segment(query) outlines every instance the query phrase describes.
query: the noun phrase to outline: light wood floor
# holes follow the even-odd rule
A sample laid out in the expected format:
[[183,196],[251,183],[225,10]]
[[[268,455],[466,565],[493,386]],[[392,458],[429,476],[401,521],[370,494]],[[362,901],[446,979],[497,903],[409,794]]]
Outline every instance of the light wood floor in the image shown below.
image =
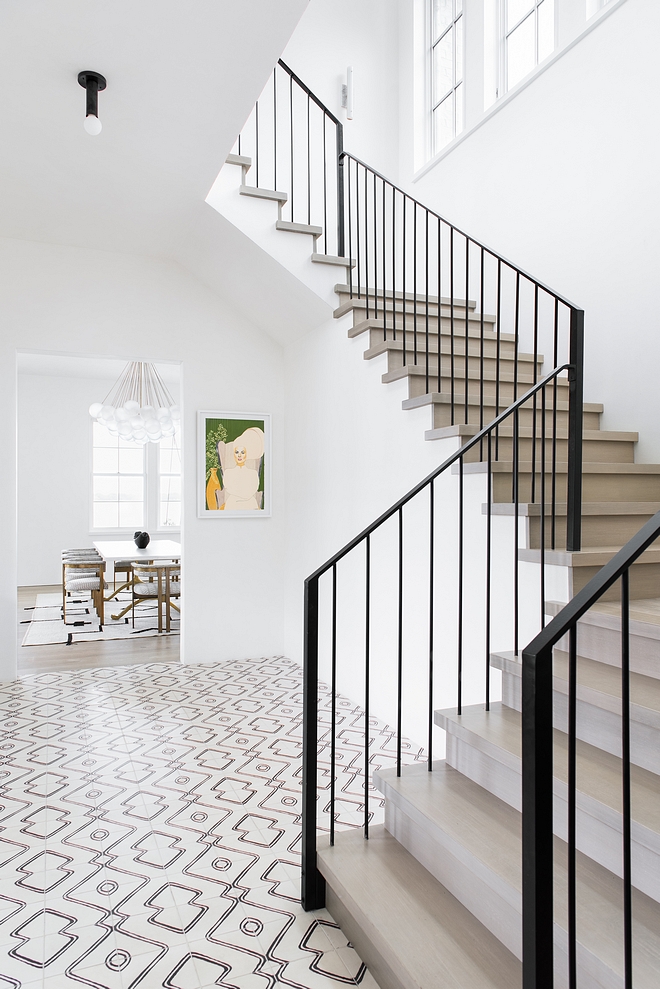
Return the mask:
[[24,647],[20,644],[25,632],[25,625],[20,624],[23,618],[22,609],[33,606],[39,593],[62,593],[59,585],[18,587],[18,676],[53,671],[146,664],[158,662],[178,663],[180,659],[180,636],[154,636],[143,639],[129,640],[110,640],[95,642],[81,642],[70,645],[37,645]]

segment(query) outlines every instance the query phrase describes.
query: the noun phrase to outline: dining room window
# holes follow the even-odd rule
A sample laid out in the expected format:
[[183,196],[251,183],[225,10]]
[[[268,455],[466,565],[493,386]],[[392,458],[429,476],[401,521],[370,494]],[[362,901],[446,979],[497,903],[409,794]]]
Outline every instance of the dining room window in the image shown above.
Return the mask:
[[463,130],[464,117],[463,80],[464,48],[464,31],[463,0],[429,0],[430,49],[429,47],[431,126],[431,136],[432,154],[436,154]]
[[92,528],[97,529],[137,529],[145,525],[145,501],[146,487],[145,448],[140,444],[113,434],[103,425],[95,420],[92,424]]
[[158,458],[159,522],[159,527],[163,528],[172,527],[179,527],[181,523],[181,455],[179,439],[176,433],[172,436],[161,439],[158,445]]

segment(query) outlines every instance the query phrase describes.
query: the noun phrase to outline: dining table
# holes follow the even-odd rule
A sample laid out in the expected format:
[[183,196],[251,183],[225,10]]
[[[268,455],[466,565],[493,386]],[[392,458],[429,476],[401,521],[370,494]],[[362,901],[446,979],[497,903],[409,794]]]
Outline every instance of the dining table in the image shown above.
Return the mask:
[[[93,545],[106,562],[114,562],[118,560],[127,560],[132,562],[155,563],[162,561],[181,561],[181,542],[169,539],[155,539],[150,541],[146,548],[138,548],[133,539],[123,540],[101,540],[93,541]],[[112,592],[105,600],[109,601],[116,597],[120,592],[132,586],[132,579],[118,587],[116,585]],[[132,608],[132,603],[127,606],[117,615],[111,615],[116,621]]]

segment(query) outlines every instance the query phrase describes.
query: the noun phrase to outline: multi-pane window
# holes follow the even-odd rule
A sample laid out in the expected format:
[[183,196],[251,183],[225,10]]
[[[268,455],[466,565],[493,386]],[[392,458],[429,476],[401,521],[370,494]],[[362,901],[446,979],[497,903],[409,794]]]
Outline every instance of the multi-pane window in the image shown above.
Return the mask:
[[435,154],[463,130],[463,44],[463,0],[430,0],[431,63],[432,150]]
[[511,89],[554,50],[554,0],[504,0],[505,21],[504,34],[506,78],[506,90]]
[[145,506],[145,453],[142,445],[111,434],[104,425],[94,421],[93,428],[92,524],[93,528],[101,529],[124,528],[135,529],[144,526]]
[[177,434],[163,438],[159,444],[159,527],[180,526],[181,518],[181,456]]

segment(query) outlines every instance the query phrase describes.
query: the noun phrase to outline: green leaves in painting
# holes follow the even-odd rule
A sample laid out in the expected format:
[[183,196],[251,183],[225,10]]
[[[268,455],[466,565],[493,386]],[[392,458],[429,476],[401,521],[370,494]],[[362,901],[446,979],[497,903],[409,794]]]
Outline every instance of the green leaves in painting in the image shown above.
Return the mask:
[[215,429],[211,429],[207,422],[206,441],[206,481],[207,483],[211,475],[211,470],[219,468],[220,464],[218,456],[217,447],[218,442],[227,440],[227,430],[220,422]]

